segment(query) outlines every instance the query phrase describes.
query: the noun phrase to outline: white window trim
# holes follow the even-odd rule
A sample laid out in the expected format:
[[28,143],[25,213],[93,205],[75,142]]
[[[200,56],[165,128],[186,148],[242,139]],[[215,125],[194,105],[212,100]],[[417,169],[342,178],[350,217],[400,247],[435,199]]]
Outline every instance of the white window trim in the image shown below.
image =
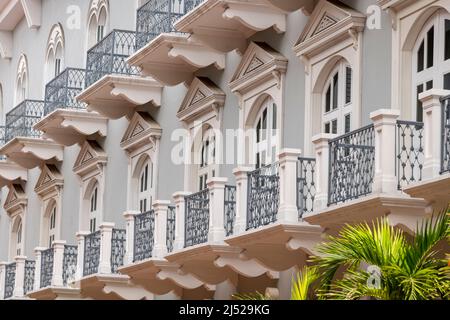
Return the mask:
[[[18,211],[12,214],[11,213],[10,226],[10,237],[9,256],[9,260],[12,262],[17,255],[17,251],[20,250],[20,256],[24,256],[25,252],[24,253],[25,245],[25,223],[24,216],[23,212]],[[19,227],[18,223],[22,224],[21,225],[21,237],[20,248],[18,246],[18,231]],[[20,220],[20,222],[17,221]]]
[[17,238],[17,231],[15,225],[17,218],[20,218],[22,223],[21,253],[24,254],[25,243],[26,239],[25,240],[26,231],[25,233],[26,225],[27,199],[26,194],[22,186],[16,185],[8,185],[9,191],[4,203],[4,208],[7,214],[10,219],[9,234],[9,243],[8,254],[9,260],[13,260],[16,255],[17,247],[16,248]]
[[18,65],[16,78],[15,97],[15,106],[16,106],[28,98],[28,92],[29,88],[28,84],[29,78],[28,64],[26,55],[22,54],[20,57]]
[[44,83],[46,84],[57,76],[55,70],[56,63],[56,59],[60,59],[60,72],[64,71],[65,61],[65,47],[64,32],[61,24],[55,24],[52,28],[50,32],[49,38],[47,43],[46,58],[44,76]]
[[87,48],[86,52],[93,46],[97,43],[98,33],[98,28],[100,21],[101,15],[104,11],[106,16],[104,24],[103,37],[107,35],[109,31],[109,4],[107,0],[91,0],[90,8],[89,11],[88,16],[86,44],[86,48]]

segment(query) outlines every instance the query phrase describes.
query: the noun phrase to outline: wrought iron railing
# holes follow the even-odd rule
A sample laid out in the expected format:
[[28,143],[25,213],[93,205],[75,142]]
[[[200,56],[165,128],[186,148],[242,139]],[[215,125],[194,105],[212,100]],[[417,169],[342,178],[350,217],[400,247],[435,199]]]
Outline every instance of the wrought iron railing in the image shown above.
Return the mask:
[[441,157],[441,174],[443,173],[450,172],[450,95],[441,99],[442,107],[442,124]]
[[0,146],[4,145],[6,142],[6,134],[5,130],[6,132],[5,126],[0,126]]
[[16,268],[16,263],[12,263],[5,266],[5,280],[4,295],[4,299],[7,299],[12,297],[14,293],[15,284]]
[[51,286],[53,274],[54,256],[54,250],[55,249],[51,248],[41,252],[41,259],[40,280],[40,287],[42,288]]
[[85,236],[84,241],[85,241],[84,246],[84,253],[83,272],[83,276],[86,276],[94,274],[98,272],[100,257],[101,235],[100,230]]
[[166,243],[167,249],[169,253],[173,251],[174,247],[175,233],[176,213],[175,207],[173,206],[169,206],[168,209],[167,214],[166,235]]
[[411,183],[417,182],[422,180],[422,173],[424,162],[424,136],[423,134],[424,126],[422,122],[404,121],[397,120],[396,141],[396,173],[398,181],[398,189],[400,190]]
[[260,168],[252,172],[248,173],[248,188],[247,211],[247,230],[256,228],[276,222],[279,204],[279,164],[276,163],[271,165]]
[[206,189],[196,193],[185,197],[185,247],[187,247],[207,242],[208,238],[210,213],[209,210],[209,190]]
[[137,10],[136,37],[137,49],[141,48],[162,33],[168,33],[175,32],[174,23],[195,7],[205,0],[150,0]]
[[135,41],[136,33],[132,31],[114,30],[88,51],[87,55],[86,72],[86,82],[85,87],[88,87],[106,75],[114,74],[129,75],[140,75],[140,69],[127,64],[126,59],[135,52]]
[[155,218],[154,209],[150,211],[136,215],[134,221],[134,243],[133,262],[142,261],[152,257],[154,245]]
[[17,106],[12,110],[6,114],[6,120],[5,141],[8,142],[16,137],[40,137],[40,132],[32,128],[37,122],[39,122],[43,115],[44,105],[44,101],[30,100],[25,100]]
[[64,247],[63,266],[63,285],[66,286],[70,282],[75,280],[75,277],[77,265],[77,251],[78,247],[73,245],[65,245]]
[[46,85],[45,94],[45,100],[44,115],[47,115],[57,109],[85,109],[86,105],[84,103],[76,101],[76,96],[84,90],[85,80],[85,69],[80,69],[68,68],[58,75]]
[[36,264],[35,261],[27,260],[25,261],[24,276],[24,294],[26,294],[34,290],[35,269]]
[[224,218],[225,236],[229,236],[234,234],[234,229],[236,214],[236,187],[227,185],[226,184],[224,192]]
[[375,167],[374,169],[375,157],[375,142],[374,125],[369,125],[334,139],[329,142],[329,190],[328,205],[336,204],[342,202],[352,200],[371,193],[372,189]]
[[299,219],[301,219],[305,213],[309,213],[313,212],[314,207],[314,203],[316,192],[315,176],[316,168],[316,160],[311,158],[305,158],[299,157],[297,164],[297,204],[299,216]]
[[111,266],[111,273],[118,273],[118,268],[124,265],[124,260],[126,245],[126,230],[120,229],[113,229],[112,233],[111,248],[111,261],[110,259]]

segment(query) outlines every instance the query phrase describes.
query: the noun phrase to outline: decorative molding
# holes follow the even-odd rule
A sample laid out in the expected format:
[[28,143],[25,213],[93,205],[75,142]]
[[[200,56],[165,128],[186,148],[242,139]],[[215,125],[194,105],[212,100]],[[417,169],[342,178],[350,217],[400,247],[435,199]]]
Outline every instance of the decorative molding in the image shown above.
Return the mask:
[[158,123],[146,112],[135,112],[126,131],[122,138],[120,145],[123,149],[130,153],[142,146],[150,143],[154,147],[156,143],[154,139],[160,139],[162,132],[162,130]]
[[316,29],[313,33],[313,36],[318,34],[332,26],[336,24],[337,23],[337,19],[334,18],[327,14],[325,14],[320,21]]
[[91,172],[101,169],[107,162],[107,155],[101,147],[96,141],[87,140],[83,145],[74,164],[73,171],[81,177],[86,175]]
[[11,31],[0,31],[0,58],[5,59],[11,59],[13,54],[12,52],[13,50],[13,36]]
[[29,28],[32,29],[36,29],[40,27],[41,25],[42,7],[41,0],[20,0],[22,4],[23,9],[27,22]]
[[35,186],[35,191],[42,199],[46,195],[50,193],[59,191],[62,186],[63,186],[64,182],[63,177],[57,168],[53,165],[43,165],[42,170],[41,168],[41,173]]
[[8,186],[9,191],[4,203],[4,208],[9,216],[10,216],[15,212],[19,210],[24,210],[27,205],[28,199],[27,201],[27,196],[21,184],[10,184],[12,185]]

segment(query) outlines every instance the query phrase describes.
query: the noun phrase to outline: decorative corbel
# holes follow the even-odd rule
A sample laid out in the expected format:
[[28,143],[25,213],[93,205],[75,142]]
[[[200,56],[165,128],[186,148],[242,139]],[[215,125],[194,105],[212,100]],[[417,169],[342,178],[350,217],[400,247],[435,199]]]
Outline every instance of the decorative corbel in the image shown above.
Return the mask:
[[211,106],[213,111],[214,111],[215,117],[218,122],[220,122],[221,115],[220,110],[220,108],[218,104],[217,103],[213,103]]
[[305,55],[301,55],[300,58],[300,59],[304,66],[304,71],[306,75],[309,75],[310,73],[310,67],[309,60]]
[[391,25],[393,30],[396,31],[397,29],[397,14],[395,10],[391,8],[386,9],[386,10],[389,15],[391,19]]
[[280,89],[281,87],[281,75],[280,71],[276,70],[274,70],[273,69],[272,74],[276,80],[277,82],[277,89]]
[[355,51],[358,50],[358,32],[354,29],[349,29],[348,32],[351,38],[352,38],[353,46],[353,47]]

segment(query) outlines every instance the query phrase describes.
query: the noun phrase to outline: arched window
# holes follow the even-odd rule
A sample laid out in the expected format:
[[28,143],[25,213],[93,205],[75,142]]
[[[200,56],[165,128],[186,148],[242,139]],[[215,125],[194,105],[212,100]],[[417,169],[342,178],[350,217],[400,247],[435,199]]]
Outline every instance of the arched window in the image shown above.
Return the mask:
[[95,232],[98,228],[98,224],[97,226],[99,213],[98,210],[98,185],[96,185],[91,193],[90,199],[89,214],[89,224],[90,232]]
[[12,225],[10,248],[10,259],[12,259],[16,256],[18,256],[22,255],[23,251],[23,230],[22,217],[18,216],[13,220]]
[[16,105],[17,105],[26,99],[27,99],[28,95],[28,66],[27,59],[25,55],[22,55],[19,60],[18,68],[17,71],[16,90],[15,99]]
[[46,70],[45,79],[45,83],[47,83],[59,74],[63,70],[64,66],[64,36],[62,27],[60,24],[56,24],[52,29],[50,33],[47,46],[46,59],[46,64],[45,68]]
[[323,94],[323,117],[322,115],[323,130],[325,133],[338,134],[342,135],[351,131],[352,99],[352,81],[353,75],[352,69],[345,61],[341,61],[336,66],[331,73],[325,87]]
[[108,14],[108,1],[104,0],[92,0],[89,13],[88,22],[88,47],[90,48],[103,39],[107,32]]
[[16,255],[19,256],[21,255],[22,247],[22,222],[20,221],[17,229],[16,240]]
[[203,190],[207,188],[207,180],[211,177],[215,177],[215,170],[214,166],[215,162],[215,149],[216,141],[214,133],[212,128],[207,128],[202,137],[202,141],[200,151],[200,162],[198,170],[198,189],[199,191]]
[[261,110],[257,118],[255,127],[256,131],[255,156],[256,168],[259,168],[263,166],[272,164],[276,158],[278,134],[277,125],[277,107],[272,98],[268,98],[262,103]]
[[52,244],[55,240],[56,230],[56,205],[54,205],[51,209],[48,224],[48,228],[49,248],[51,248]]
[[416,120],[421,122],[423,118],[422,102],[418,100],[418,95],[423,92],[433,88],[440,89],[446,89],[450,90],[450,15],[442,10],[432,16],[424,26],[421,33],[419,35],[413,50],[413,64],[412,68],[413,74],[413,101],[416,101],[413,113]]
[[147,159],[141,169],[139,177],[138,189],[138,193],[139,209],[142,212],[146,212],[151,209],[152,203],[152,195],[151,191],[153,187],[153,165],[149,159]]

